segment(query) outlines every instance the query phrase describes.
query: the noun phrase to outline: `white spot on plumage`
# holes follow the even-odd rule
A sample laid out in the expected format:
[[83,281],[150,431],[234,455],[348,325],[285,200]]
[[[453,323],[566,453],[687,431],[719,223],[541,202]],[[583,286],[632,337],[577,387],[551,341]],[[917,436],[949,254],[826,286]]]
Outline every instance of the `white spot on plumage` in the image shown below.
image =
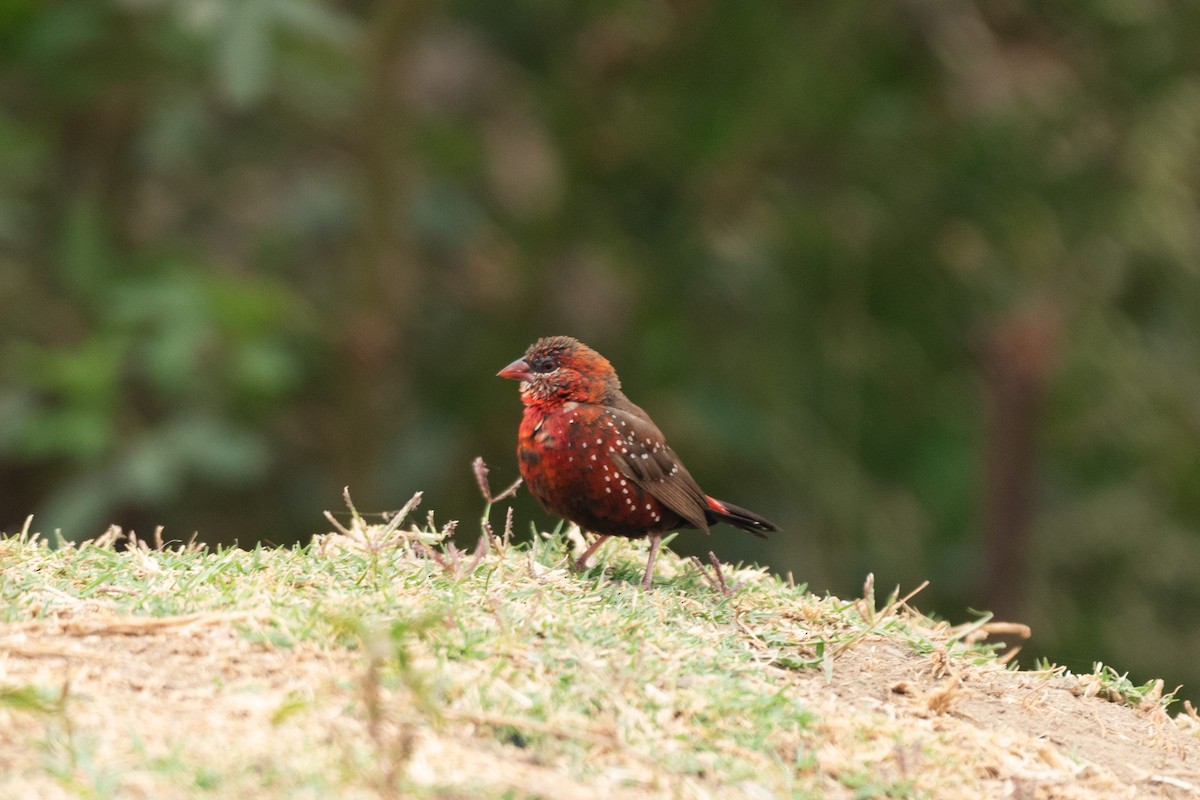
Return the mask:
[[598,455],[594,454],[591,457],[591,459],[594,463],[597,459],[597,456]]

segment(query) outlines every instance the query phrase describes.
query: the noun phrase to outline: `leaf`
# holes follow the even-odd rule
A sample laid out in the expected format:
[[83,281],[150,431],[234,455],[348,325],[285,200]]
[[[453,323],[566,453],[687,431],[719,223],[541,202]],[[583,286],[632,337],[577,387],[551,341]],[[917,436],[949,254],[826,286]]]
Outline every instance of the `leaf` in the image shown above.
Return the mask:
[[217,46],[216,72],[219,86],[236,107],[244,109],[258,102],[268,89],[272,58],[271,21],[266,4],[258,0],[231,3]]
[[101,289],[111,261],[110,244],[103,216],[95,202],[82,198],[69,206],[61,236],[57,262],[58,273],[65,284],[80,295],[91,296]]
[[320,40],[330,44],[346,47],[352,46],[362,37],[362,26],[348,15],[340,13],[326,5],[298,0],[273,0],[272,11],[281,27],[285,26],[314,40]]
[[181,455],[190,471],[203,478],[230,482],[251,479],[261,474],[269,462],[269,451],[261,435],[216,418],[198,414],[181,417],[173,422],[169,434],[172,449]]

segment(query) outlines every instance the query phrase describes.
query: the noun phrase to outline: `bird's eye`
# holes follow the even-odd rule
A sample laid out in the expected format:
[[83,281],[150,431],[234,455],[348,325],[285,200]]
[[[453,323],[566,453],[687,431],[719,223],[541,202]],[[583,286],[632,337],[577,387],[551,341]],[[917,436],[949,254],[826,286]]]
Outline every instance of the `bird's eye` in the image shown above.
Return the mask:
[[536,373],[545,373],[553,371],[556,367],[554,359],[545,356],[532,359],[528,362],[530,370]]

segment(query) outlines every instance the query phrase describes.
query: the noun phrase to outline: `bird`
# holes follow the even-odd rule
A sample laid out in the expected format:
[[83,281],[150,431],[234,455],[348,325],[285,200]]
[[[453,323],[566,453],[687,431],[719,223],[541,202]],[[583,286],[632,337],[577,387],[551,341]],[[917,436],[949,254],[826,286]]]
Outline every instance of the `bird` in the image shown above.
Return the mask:
[[752,511],[707,495],[677,457],[650,416],[625,396],[615,369],[604,356],[571,336],[555,336],[537,339],[522,356],[499,371],[498,376],[519,381],[519,392],[524,408],[518,434],[517,452],[519,471],[528,489],[545,510],[599,536],[573,564],[578,571],[586,569],[587,560],[609,537],[650,538],[650,548],[641,586],[646,591],[651,585],[655,560],[664,534],[681,528],[707,531],[720,521],[764,538],[766,533],[780,530],[777,525]]

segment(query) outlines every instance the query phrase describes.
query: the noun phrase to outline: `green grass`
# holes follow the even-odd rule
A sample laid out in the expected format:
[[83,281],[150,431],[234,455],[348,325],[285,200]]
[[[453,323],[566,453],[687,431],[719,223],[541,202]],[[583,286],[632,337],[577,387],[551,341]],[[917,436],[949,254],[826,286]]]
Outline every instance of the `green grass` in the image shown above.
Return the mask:
[[[880,642],[931,668],[912,713],[922,720],[943,712],[932,686],[973,667],[1001,677],[1007,671],[976,639],[987,619],[956,627],[920,616],[895,591],[879,605],[870,579],[857,601],[820,598],[757,569],[684,561],[664,551],[651,592],[639,590],[644,544],[614,541],[600,550],[589,573],[569,572],[568,537],[536,533],[528,543],[511,545],[511,519],[497,536],[485,512],[480,547],[461,552],[445,539],[455,526],[408,526],[415,502],[388,524],[369,525],[355,511],[348,525],[304,548],[212,549],[124,541],[116,530],[95,542],[50,548],[28,532],[0,541],[0,639],[12,652],[0,691],[0,796],[129,797],[592,797],[954,797],[987,796],[968,759],[957,757],[955,738],[933,726],[915,739],[903,714],[875,710],[887,688],[864,689],[864,703],[846,705],[832,690],[839,679],[862,681]],[[1147,700],[1127,686],[1123,696]]]

